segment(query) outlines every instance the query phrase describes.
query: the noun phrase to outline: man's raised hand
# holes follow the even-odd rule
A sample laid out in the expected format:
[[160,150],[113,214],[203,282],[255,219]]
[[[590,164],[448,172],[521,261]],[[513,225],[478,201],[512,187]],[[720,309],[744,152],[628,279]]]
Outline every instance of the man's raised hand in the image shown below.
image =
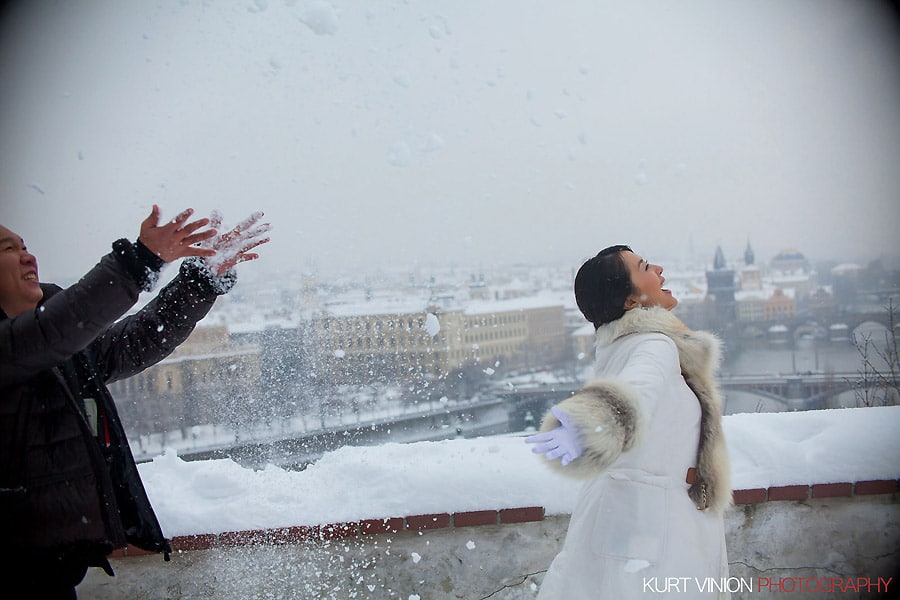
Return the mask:
[[211,257],[216,254],[215,250],[206,247],[202,244],[217,235],[216,229],[212,228],[194,233],[211,223],[209,219],[203,218],[190,222],[188,220],[194,211],[190,208],[184,210],[169,222],[160,225],[160,208],[154,204],[151,213],[141,224],[138,240],[152,252],[165,262],[169,263],[181,258],[192,256]]
[[[231,268],[240,263],[258,258],[258,254],[249,251],[270,241],[270,237],[261,237],[267,232],[271,230],[271,225],[267,223],[257,224],[264,214],[261,210],[253,213],[229,231],[220,235],[216,235],[201,242],[200,247],[204,249],[210,249],[214,251],[214,255],[205,255],[205,260],[211,271],[217,275],[222,275]],[[219,211],[213,211],[209,219],[210,226],[220,230],[223,217]]]

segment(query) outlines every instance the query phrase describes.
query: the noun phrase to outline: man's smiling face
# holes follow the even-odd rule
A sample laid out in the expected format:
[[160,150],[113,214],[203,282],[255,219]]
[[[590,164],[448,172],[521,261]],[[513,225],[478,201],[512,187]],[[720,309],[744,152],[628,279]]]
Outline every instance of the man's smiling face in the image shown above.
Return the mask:
[[0,307],[8,317],[13,317],[36,308],[43,295],[39,283],[37,262],[34,256],[28,252],[21,237],[4,226],[0,226]]

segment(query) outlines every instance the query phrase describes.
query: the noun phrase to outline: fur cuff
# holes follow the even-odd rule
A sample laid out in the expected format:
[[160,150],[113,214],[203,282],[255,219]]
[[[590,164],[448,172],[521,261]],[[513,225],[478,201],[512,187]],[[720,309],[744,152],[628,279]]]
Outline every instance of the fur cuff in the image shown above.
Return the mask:
[[[567,476],[582,479],[592,478],[607,469],[622,453],[635,445],[640,436],[640,415],[638,407],[638,392],[626,383],[607,379],[594,382],[584,387],[571,397],[559,403],[558,407],[570,415],[578,426],[578,437],[583,449],[583,454],[565,467],[557,460],[547,460],[550,467]],[[549,410],[542,423],[541,431],[550,431],[561,424]]]

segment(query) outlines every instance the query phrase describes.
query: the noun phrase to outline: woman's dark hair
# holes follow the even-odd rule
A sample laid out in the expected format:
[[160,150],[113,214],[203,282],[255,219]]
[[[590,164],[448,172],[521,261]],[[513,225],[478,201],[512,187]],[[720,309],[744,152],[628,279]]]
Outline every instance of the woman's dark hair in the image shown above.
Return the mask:
[[602,325],[619,319],[625,312],[625,300],[634,292],[630,273],[621,255],[622,251],[632,251],[628,245],[615,245],[604,249],[581,266],[575,277],[574,288],[577,305],[586,319],[598,328]]

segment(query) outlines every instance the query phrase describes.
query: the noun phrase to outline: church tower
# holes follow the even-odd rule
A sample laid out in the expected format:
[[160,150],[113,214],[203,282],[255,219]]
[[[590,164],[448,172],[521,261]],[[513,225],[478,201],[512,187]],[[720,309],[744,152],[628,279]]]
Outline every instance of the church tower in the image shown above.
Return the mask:
[[762,289],[762,282],[759,268],[755,264],[755,254],[748,239],[747,245],[744,254],[744,266],[739,270],[740,289],[743,291],[758,291]]
[[721,246],[717,246],[713,263],[713,269],[706,272],[707,286],[707,299],[713,303],[714,307],[713,323],[714,329],[721,331],[734,322],[736,317],[735,288],[735,271],[727,266]]

